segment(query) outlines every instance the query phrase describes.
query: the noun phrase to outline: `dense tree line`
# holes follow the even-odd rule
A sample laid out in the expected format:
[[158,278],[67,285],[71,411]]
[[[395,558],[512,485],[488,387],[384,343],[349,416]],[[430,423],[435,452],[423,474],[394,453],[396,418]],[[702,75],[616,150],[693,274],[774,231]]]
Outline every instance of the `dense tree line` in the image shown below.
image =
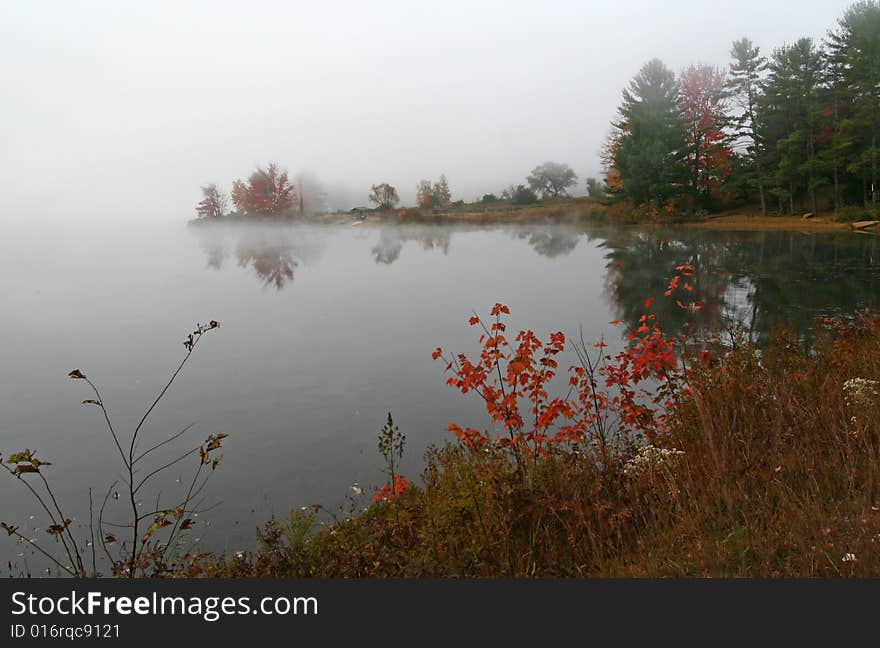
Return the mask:
[[747,37],[732,43],[730,64],[726,71],[706,65],[691,66],[677,76],[657,58],[645,64],[624,91],[619,114],[602,154],[608,191],[657,210],[709,209],[746,202],[760,204],[762,213],[839,212],[847,206],[877,207],[880,142],[880,2],[867,0],[853,4],[821,43],[807,37],[778,47],[767,57]]

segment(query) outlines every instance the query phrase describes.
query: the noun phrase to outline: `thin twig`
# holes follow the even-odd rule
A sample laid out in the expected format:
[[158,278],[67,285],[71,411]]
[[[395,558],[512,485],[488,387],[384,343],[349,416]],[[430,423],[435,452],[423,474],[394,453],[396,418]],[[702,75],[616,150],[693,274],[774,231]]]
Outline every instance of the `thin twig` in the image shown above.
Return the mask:
[[15,535],[48,558],[62,569],[72,576],[76,576],[77,574],[69,568],[61,563],[56,558],[46,551],[35,542],[16,531],[12,531],[10,535]]
[[197,424],[195,423],[191,423],[175,434],[167,439],[151,447],[143,452],[134,459],[135,464],[146,456],[146,455],[162,446],[175,440],[184,434]]

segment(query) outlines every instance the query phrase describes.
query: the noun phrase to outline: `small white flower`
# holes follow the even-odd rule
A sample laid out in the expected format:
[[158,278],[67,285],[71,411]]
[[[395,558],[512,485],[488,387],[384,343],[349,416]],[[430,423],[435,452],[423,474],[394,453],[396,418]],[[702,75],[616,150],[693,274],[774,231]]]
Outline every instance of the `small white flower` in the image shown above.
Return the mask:
[[355,482],[351,487],[352,492],[357,496],[361,496],[363,492],[362,488],[359,486],[357,482]]
[[637,476],[653,468],[670,465],[677,458],[684,455],[684,451],[674,449],[660,448],[649,444],[642,447],[635,456],[628,461],[624,468],[624,474],[631,477]]
[[[847,407],[858,412],[869,410],[875,403],[880,395],[880,382],[863,378],[853,378],[846,381],[843,385],[844,396]],[[851,418],[852,423],[856,423],[856,417],[854,414]]]

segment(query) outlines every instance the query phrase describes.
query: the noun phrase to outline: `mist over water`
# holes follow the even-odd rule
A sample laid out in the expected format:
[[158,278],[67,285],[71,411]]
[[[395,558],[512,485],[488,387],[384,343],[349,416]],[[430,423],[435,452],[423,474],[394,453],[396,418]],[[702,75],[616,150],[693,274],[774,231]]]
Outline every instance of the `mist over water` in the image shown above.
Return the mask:
[[[813,318],[877,304],[880,294],[877,237],[852,234],[745,233],[651,228],[604,229],[556,225],[480,227],[434,226],[363,226],[108,226],[97,237],[91,229],[71,226],[21,229],[0,239],[0,285],[9,308],[4,312],[0,385],[0,450],[35,449],[54,465],[46,470],[68,509],[76,511],[78,524],[87,521],[88,488],[101,489],[120,476],[114,447],[97,409],[79,403],[92,395],[81,382],[67,379],[68,371],[79,368],[98,384],[116,426],[126,438],[184,354],[182,342],[195,323],[216,319],[222,326],[206,336],[144,430],[144,448],[195,422],[187,437],[193,445],[213,433],[227,433],[223,462],[205,491],[204,507],[217,506],[200,516],[193,538],[208,548],[233,550],[254,545],[254,527],[289,509],[319,503],[332,508],[346,504],[357,481],[368,495],[383,478],[375,440],[389,410],[408,440],[403,472],[415,478],[426,446],[446,441],[449,421],[485,428],[486,417],[480,403],[445,386],[442,363],[430,360],[434,347],[473,353],[479,334],[466,323],[473,310],[484,315],[496,301],[511,307],[510,329],[531,328],[542,338],[555,329],[574,335],[581,326],[588,343],[604,335],[612,350],[621,344],[621,330],[608,323],[613,319],[636,322],[647,295],[657,295],[660,321],[673,329],[682,323],[679,311],[661,302],[663,289],[676,263],[695,262],[697,298],[705,303],[700,322],[708,332],[741,320],[759,340],[784,320],[805,331]],[[3,485],[4,517],[27,526],[34,505],[12,479]],[[165,498],[180,490],[191,473],[183,467],[169,470],[159,483]],[[15,558],[19,546],[0,544],[1,555]]]
[[201,185],[214,181],[225,190],[260,164],[276,161],[296,176],[304,173],[321,183],[329,210],[365,205],[371,184],[387,181],[399,189],[403,204],[413,204],[418,180],[447,174],[454,199],[472,200],[523,180],[532,168],[548,159],[570,164],[581,179],[573,193],[585,192],[584,178],[600,172],[599,153],[626,84],[646,61],[659,56],[675,71],[697,62],[726,66],[731,41],[747,35],[765,51],[804,36],[820,39],[851,2],[844,0],[714,3],[692,0],[669,3],[633,0],[625,4],[554,1],[542,3],[507,1],[425,3],[378,0],[371,2],[239,2],[228,0],[188,4],[163,0],[138,4],[91,1],[5,3],[0,28],[0,75],[6,89],[0,107],[0,220],[80,223],[180,221],[191,216]]

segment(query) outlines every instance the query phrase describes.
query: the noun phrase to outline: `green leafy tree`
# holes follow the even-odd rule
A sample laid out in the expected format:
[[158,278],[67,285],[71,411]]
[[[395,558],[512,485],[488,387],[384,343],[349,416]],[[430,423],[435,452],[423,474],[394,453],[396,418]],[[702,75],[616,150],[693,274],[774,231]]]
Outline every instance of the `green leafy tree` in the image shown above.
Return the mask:
[[511,199],[512,204],[523,205],[534,204],[538,199],[538,195],[529,187],[521,184],[514,187]]
[[417,190],[417,203],[419,207],[427,208],[436,207],[444,208],[448,207],[451,201],[451,193],[448,186],[448,182],[445,175],[441,174],[439,180],[432,184],[429,180],[420,180]]
[[552,196],[556,197],[567,193],[567,188],[577,183],[577,176],[568,164],[552,162],[548,161],[534,168],[527,178],[527,182],[533,191],[541,193],[543,197]]
[[435,182],[432,188],[432,196],[434,205],[445,208],[448,207],[451,201],[451,194],[445,174],[441,174],[439,181]]
[[387,183],[381,183],[372,186],[369,196],[370,202],[374,203],[380,209],[392,209],[399,201],[399,196],[395,187]]
[[591,198],[599,200],[605,199],[607,196],[607,188],[603,182],[594,177],[588,177],[586,180],[587,195]]

